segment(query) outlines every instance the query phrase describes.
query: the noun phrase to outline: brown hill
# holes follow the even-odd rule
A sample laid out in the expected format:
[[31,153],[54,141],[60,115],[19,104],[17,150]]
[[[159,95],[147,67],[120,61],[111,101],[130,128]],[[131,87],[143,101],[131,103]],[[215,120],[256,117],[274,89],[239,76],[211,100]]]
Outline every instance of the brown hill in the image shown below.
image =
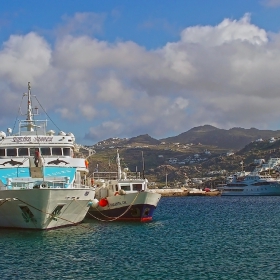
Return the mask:
[[214,146],[221,148],[231,149],[236,150],[242,149],[243,147],[251,142],[261,138],[264,139],[268,139],[272,137],[280,137],[280,131],[266,130],[259,130],[255,128],[246,129],[242,128],[232,128],[228,130],[224,129],[220,129],[210,125],[205,125],[203,126],[195,127],[186,132],[182,133],[177,136],[170,137],[160,140],[162,141],[169,142],[190,143]]

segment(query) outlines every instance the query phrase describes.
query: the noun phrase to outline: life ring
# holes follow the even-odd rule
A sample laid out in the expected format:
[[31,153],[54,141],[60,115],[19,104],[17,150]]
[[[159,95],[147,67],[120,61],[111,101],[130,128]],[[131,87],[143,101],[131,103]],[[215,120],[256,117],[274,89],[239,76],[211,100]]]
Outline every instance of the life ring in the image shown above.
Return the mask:
[[115,192],[114,196],[118,196],[119,194],[118,190],[117,192]]

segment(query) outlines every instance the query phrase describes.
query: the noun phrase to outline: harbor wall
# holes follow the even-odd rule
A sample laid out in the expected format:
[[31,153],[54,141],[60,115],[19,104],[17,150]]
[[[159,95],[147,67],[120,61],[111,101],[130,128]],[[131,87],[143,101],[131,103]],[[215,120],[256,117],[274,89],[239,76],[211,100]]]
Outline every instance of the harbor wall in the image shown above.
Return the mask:
[[192,190],[184,188],[182,189],[153,189],[152,191],[160,194],[164,197],[181,196],[217,196],[221,194],[221,192],[219,191],[210,191],[208,192],[200,190]]

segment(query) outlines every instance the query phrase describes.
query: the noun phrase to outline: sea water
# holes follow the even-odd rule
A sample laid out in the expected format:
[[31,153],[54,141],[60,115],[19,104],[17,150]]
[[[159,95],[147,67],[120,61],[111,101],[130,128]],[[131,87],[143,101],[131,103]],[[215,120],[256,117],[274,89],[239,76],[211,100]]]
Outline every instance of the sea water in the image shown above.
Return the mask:
[[147,223],[99,222],[87,219],[79,226],[64,228],[56,230],[42,231],[0,229],[0,279],[142,279],[235,279],[280,279],[280,197],[163,197],[160,201],[152,222]]

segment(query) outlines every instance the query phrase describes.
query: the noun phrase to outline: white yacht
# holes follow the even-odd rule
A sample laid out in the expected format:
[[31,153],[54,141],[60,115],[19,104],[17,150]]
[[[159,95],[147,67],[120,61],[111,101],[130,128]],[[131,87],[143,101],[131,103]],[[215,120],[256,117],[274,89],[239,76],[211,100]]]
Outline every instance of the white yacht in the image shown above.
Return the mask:
[[140,172],[128,172],[127,170],[121,171],[119,154],[117,151],[117,162],[118,172],[95,172],[91,178],[92,182],[96,187],[96,197],[88,213],[88,217],[90,217],[100,221],[132,221],[147,222],[152,220],[154,211],[156,208],[161,197],[161,194],[153,192],[147,188],[148,180],[140,177]]
[[243,177],[234,176],[231,182],[229,182],[220,187],[222,197],[223,196],[276,196],[280,195],[280,185],[279,181],[273,178],[269,175],[261,175],[256,173],[254,174],[250,174]]
[[12,129],[7,129],[7,134],[0,130],[0,227],[22,228],[35,229],[51,229],[60,227],[73,225],[82,222],[95,196],[95,192],[91,186],[84,184],[87,182],[86,177],[88,172],[87,165],[84,158],[74,158],[75,140],[73,133],[67,134],[61,131],[57,134],[52,130],[47,131],[47,120],[37,120],[38,110],[31,105],[35,99],[40,104],[36,97],[31,95],[31,86],[28,82],[28,92],[22,97],[27,99],[27,113],[24,120],[18,120],[19,127],[18,132],[14,134]]

